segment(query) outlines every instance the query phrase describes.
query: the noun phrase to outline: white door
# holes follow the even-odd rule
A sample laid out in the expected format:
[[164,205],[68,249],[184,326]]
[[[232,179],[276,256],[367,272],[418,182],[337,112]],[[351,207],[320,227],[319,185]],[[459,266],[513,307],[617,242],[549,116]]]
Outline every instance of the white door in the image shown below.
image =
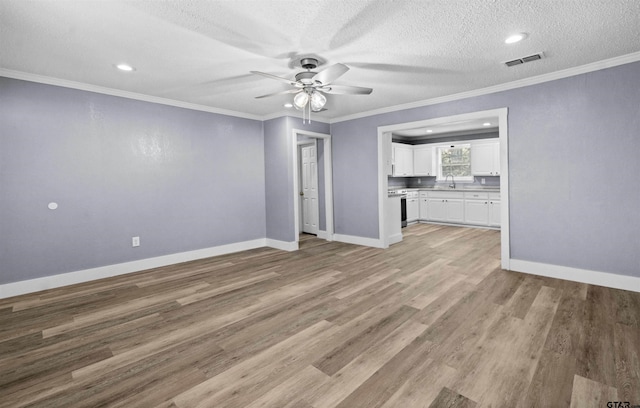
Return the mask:
[[301,180],[302,218],[303,222],[302,229],[303,232],[317,235],[319,219],[318,188],[317,159],[316,146],[314,145],[301,147]]

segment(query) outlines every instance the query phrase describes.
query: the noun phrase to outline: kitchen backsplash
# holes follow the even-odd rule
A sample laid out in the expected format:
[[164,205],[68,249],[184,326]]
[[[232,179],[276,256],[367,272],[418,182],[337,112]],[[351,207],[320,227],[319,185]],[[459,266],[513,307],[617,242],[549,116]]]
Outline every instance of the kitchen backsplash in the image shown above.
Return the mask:
[[[421,176],[423,177],[388,177],[388,188],[410,188],[431,187],[439,185],[446,186],[451,182],[436,182],[436,177]],[[457,184],[476,185],[486,187],[492,186],[493,187],[500,187],[500,176],[478,176],[474,178],[473,183],[467,183],[457,182]],[[485,184],[481,184],[481,179],[485,178]],[[420,183],[417,181],[420,180]]]

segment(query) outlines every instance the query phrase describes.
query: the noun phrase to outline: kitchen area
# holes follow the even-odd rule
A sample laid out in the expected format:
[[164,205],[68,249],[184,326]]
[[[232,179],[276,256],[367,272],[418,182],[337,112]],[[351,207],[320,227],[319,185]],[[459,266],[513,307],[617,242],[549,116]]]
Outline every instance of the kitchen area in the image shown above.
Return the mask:
[[497,121],[488,119],[463,122],[434,127],[397,131],[391,135],[387,173],[388,190],[386,223],[390,244],[402,241],[402,228],[415,223],[433,223],[478,228],[501,229],[500,158],[500,140],[498,136]]

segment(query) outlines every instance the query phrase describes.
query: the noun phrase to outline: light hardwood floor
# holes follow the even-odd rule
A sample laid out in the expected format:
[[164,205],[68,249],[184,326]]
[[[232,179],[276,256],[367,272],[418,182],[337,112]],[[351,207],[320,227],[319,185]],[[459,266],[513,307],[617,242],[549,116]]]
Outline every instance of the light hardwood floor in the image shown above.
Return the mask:
[[606,407],[609,400],[640,404],[640,294],[500,270],[500,235],[498,231],[421,224],[404,229],[405,239],[387,251],[303,237],[300,251],[290,253],[266,248],[196,261],[14,298],[0,300],[0,407],[276,407],[280,408],[363,407]]

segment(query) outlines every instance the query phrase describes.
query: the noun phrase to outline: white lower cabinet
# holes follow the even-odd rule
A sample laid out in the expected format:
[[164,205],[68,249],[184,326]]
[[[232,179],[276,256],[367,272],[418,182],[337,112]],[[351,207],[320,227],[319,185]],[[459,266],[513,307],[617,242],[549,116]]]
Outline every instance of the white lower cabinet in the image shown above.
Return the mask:
[[407,222],[409,223],[416,222],[418,219],[419,213],[419,209],[418,198],[414,198],[412,199],[407,199],[406,203],[407,205]]
[[475,225],[500,227],[500,193],[465,192],[465,223]]
[[465,200],[465,223],[471,224],[482,225],[487,225],[489,220],[488,201],[486,200],[478,200],[473,199],[469,200]]
[[501,204],[500,200],[489,200],[489,216],[488,225],[497,227],[501,227]]
[[427,220],[433,221],[446,222],[446,208],[444,199],[436,198],[428,198],[428,216]]
[[429,215],[428,206],[428,196],[427,192],[420,192],[419,197],[419,220],[428,220],[428,213]]
[[463,223],[464,221],[464,206],[463,193],[459,192],[429,192],[427,204],[428,208],[428,215],[427,220],[442,222]]
[[500,193],[472,192],[448,191],[421,191],[419,194],[419,220],[428,221],[483,226],[500,227]]

